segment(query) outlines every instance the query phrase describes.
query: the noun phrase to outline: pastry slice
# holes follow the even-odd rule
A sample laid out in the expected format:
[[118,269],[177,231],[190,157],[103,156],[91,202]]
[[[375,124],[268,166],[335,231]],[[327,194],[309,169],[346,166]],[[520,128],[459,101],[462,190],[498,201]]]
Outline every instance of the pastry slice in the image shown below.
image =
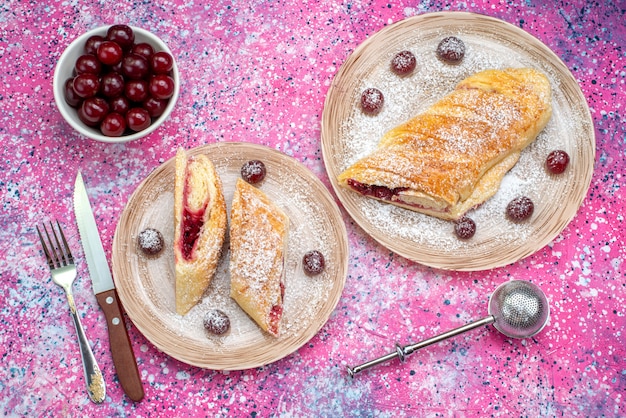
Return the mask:
[[460,82],[453,91],[420,114],[387,132],[373,152],[355,163],[338,176],[338,184],[360,194],[443,219],[456,220],[469,210],[484,202],[496,193],[503,177],[518,161],[521,151],[533,141],[546,125],[551,116],[551,88],[547,76],[529,67],[503,70],[486,70],[473,75]]
[[176,157],[174,201],[174,237],[176,312],[183,316],[200,301],[216,271],[227,226],[226,206],[223,194],[221,181],[212,163],[206,155],[188,156],[183,149],[179,147]]
[[230,220],[230,260],[231,296],[239,305],[263,330],[276,337],[278,336],[283,312],[284,280],[284,263],[289,225],[289,218],[260,190],[238,178],[233,199]]

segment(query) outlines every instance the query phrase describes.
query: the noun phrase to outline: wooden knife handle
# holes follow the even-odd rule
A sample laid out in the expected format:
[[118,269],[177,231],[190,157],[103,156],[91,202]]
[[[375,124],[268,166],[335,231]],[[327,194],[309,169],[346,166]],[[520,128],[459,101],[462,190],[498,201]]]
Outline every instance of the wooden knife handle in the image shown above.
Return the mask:
[[115,289],[96,294],[96,298],[106,317],[113,362],[121,385],[128,397],[134,401],[139,401],[143,398],[144,394],[143,388],[134,353],[127,331],[120,303]]

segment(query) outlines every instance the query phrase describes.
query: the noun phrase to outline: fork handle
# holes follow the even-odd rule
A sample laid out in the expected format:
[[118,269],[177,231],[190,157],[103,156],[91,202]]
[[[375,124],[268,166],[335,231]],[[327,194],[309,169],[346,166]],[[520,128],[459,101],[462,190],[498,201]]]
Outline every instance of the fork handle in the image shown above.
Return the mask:
[[106,317],[112,356],[118,378],[123,389],[129,398],[136,402],[141,400],[144,396],[144,392],[141,379],[133,349],[127,331],[123,315],[123,309],[115,289],[113,289],[96,294],[96,298]]
[[71,315],[73,319],[78,337],[86,384],[89,397],[93,402],[98,403],[103,402],[106,396],[106,388],[104,379],[88,341],[81,323],[75,305],[73,296],[71,292],[67,292],[67,297],[70,308]]

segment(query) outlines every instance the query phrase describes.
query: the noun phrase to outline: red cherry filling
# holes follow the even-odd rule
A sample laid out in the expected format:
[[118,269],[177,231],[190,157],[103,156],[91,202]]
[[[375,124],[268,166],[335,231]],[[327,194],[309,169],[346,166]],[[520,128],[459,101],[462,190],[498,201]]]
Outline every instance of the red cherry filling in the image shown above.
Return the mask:
[[356,191],[363,195],[367,196],[371,196],[383,200],[391,200],[393,196],[407,189],[408,188],[399,188],[391,189],[384,186],[372,185],[368,185],[364,184],[352,179],[348,179],[348,185]]
[[182,243],[182,250],[183,256],[186,260],[190,260],[196,242],[200,234],[204,222],[203,220],[204,210],[196,212],[191,212],[186,206],[183,213],[182,234],[183,238]]
[[204,218],[209,202],[208,196],[199,209],[194,210],[189,207],[190,181],[190,174],[187,170],[185,184],[183,195],[183,212],[181,230],[182,239],[181,246],[181,251],[184,259],[188,261],[192,259],[192,254],[203,227],[204,225]]

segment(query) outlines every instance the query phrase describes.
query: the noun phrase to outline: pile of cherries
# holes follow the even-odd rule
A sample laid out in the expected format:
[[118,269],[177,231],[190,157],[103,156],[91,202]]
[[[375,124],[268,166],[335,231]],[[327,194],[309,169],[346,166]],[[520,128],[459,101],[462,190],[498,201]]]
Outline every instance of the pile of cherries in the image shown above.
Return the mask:
[[153,118],[158,118],[164,111],[175,90],[175,82],[172,76],[173,58],[169,53],[162,51],[155,52],[153,47],[146,42],[135,43],[135,35],[131,27],[124,25],[114,25],[109,27],[105,36],[95,35],[88,38],[84,47],[84,53],[76,60],[73,77],[66,80],[64,88],[65,101],[71,106],[77,109],[79,119],[89,127],[99,128],[103,135],[114,137],[144,130],[150,126]]

